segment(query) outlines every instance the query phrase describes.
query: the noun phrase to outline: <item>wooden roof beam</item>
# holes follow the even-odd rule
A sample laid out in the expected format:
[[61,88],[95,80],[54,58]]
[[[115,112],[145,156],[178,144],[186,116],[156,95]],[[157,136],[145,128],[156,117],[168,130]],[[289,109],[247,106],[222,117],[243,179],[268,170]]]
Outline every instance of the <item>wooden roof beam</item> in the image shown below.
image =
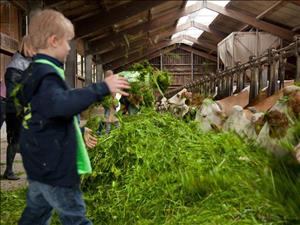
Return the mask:
[[199,56],[203,57],[212,61],[217,62],[217,57],[211,55],[205,52],[197,50],[189,46],[185,45],[180,45],[179,48],[180,48],[187,51],[191,52]]
[[11,0],[11,3],[18,7],[24,11],[27,12],[29,8],[28,5],[28,1],[21,1],[15,0]]
[[44,0],[44,6],[48,8],[55,8],[68,2],[67,0]]
[[295,1],[292,1],[290,2],[296,5],[300,6],[300,4],[299,0]]
[[[157,51],[149,55],[147,55],[143,58],[147,58],[147,60],[150,60],[161,55],[162,54],[166,54],[171,51],[177,48],[178,48],[177,44],[173,44],[172,46],[164,48],[164,49],[157,50]],[[126,66],[122,68],[124,69],[125,69],[125,70],[129,68],[130,64],[126,64]],[[141,59],[139,59],[137,60],[132,62],[132,63],[137,62]],[[121,69],[119,68],[121,67],[117,68],[117,70]]]
[[282,38],[286,40],[293,41],[293,32],[289,30],[273,24],[258,20],[254,17],[244,14],[232,9],[222,7],[215,4],[209,2],[205,2],[206,6],[205,7],[210,10],[217,12],[225,16],[227,16],[234,19],[239,21],[250,25],[254,27],[268,32]]
[[205,25],[195,21],[193,21],[192,24],[192,26],[199,29],[212,34],[215,38],[214,39],[218,41],[220,41],[224,39],[224,38],[228,35],[213,29],[208,26]]
[[[113,70],[120,67],[138,60],[154,53],[162,48],[163,48],[179,43],[183,40],[183,37],[179,37],[169,41],[162,41],[160,42],[156,45],[150,48],[146,49],[142,52],[133,53],[126,58],[127,57],[123,57],[105,65],[106,68],[107,66],[107,69],[111,69]],[[204,52],[201,52],[203,57],[214,61],[214,57]],[[199,50],[198,54],[200,52]]]
[[152,47],[145,49],[141,52],[134,53],[130,55],[126,58],[127,57],[123,57],[105,65],[104,66],[105,68],[113,70],[120,67],[138,60],[148,55],[152,54],[161,49],[172,45],[176,43],[179,40],[175,39],[177,40],[167,41],[163,41]]
[[[256,17],[257,20],[262,19],[262,18],[268,16],[266,15],[270,14],[275,11],[287,4],[289,2],[285,1],[281,0],[282,1],[279,1],[274,4],[270,7],[261,13],[257,16]],[[243,31],[247,29],[248,27],[249,29],[249,25],[247,25],[243,26],[240,30],[241,31]]]
[[132,17],[137,14],[148,10],[158,5],[163,3],[165,1],[135,1],[128,4],[125,4],[118,7],[112,9],[108,12],[102,12],[96,15],[75,22],[76,34],[77,34],[76,38],[82,38],[87,37],[91,35],[98,30],[106,28],[118,23],[126,18]]
[[[138,50],[136,49],[140,49],[146,46],[150,46],[157,43],[162,39],[168,36],[174,32],[174,30],[181,31],[185,29],[189,26],[189,23],[187,23],[177,27],[179,28],[172,27],[162,33],[160,33],[157,35],[154,35],[150,36],[146,39],[141,39],[132,43],[129,47],[125,46],[121,48],[116,48],[116,49],[105,54],[102,54],[101,57],[103,59],[101,62],[102,64],[106,64],[124,56],[125,55],[129,55]],[[155,39],[158,35],[160,35],[159,36],[156,41],[152,41],[152,43],[151,44],[151,40]]]
[[156,29],[166,24],[164,23],[169,23],[170,21],[174,21],[182,17],[199,10],[203,8],[201,4],[197,4],[189,7],[185,9],[179,9],[173,10],[169,13],[153,20],[149,21],[145,23],[138,24],[135,26],[124,30],[115,34],[99,39],[92,41],[89,44],[89,48],[91,52],[94,51],[98,51],[95,49],[103,49],[102,45],[104,45],[109,42],[113,42],[118,43],[123,40],[123,35],[135,35],[139,33],[140,32],[147,32],[147,31]]
[[210,50],[217,51],[217,45],[212,44],[202,40],[197,40],[197,39],[190,36],[183,35],[182,38],[183,39],[190,41],[196,44],[205,48],[212,49]]
[[[116,48],[116,49],[105,54],[101,54],[101,58],[104,59],[99,63],[106,64],[124,56],[125,55],[129,55],[138,50],[136,49],[141,49],[141,47],[146,46],[152,45],[153,47],[153,43],[157,43],[157,41],[153,41],[149,43],[149,39],[140,39],[140,40],[133,42],[129,47],[125,46],[121,48]],[[171,35],[174,31],[179,32],[186,29],[190,27],[192,25],[189,23],[185,23],[176,28],[172,27],[157,35],[153,35],[148,37],[152,40],[157,38],[158,36],[157,40],[161,40]],[[174,40],[178,40],[178,42],[182,41],[184,39],[191,41],[196,44],[203,48],[203,47],[211,49],[214,53],[217,50],[216,45],[206,42],[208,41],[198,40],[197,39],[187,36],[183,36]]]
[[178,44],[173,44],[172,46],[164,48],[165,49],[161,49],[154,53],[147,56],[146,56],[148,60],[150,60],[161,55],[162,54],[166,54],[175,49],[178,48]]
[[[139,40],[129,44],[131,45],[129,46],[125,46],[120,48],[119,46],[114,46],[114,48],[109,47],[112,45],[102,45],[105,46],[105,47],[99,50],[95,49],[94,51],[90,51],[87,53],[92,54],[102,54],[104,59],[105,59],[105,63],[109,62],[110,59],[115,57],[112,55],[120,56],[125,50],[127,53],[128,49],[129,48],[133,48],[146,44],[150,44],[147,42]],[[153,34],[150,36],[148,37],[154,40],[154,44],[158,40],[162,38],[167,37],[174,33],[174,32],[178,32],[182,31],[191,27],[191,24],[189,23],[185,23],[176,28],[177,27],[171,27],[165,30],[156,32],[157,33]],[[103,54],[110,51],[111,51],[112,49],[114,53]],[[123,41],[123,37],[122,39],[122,43],[124,43]]]

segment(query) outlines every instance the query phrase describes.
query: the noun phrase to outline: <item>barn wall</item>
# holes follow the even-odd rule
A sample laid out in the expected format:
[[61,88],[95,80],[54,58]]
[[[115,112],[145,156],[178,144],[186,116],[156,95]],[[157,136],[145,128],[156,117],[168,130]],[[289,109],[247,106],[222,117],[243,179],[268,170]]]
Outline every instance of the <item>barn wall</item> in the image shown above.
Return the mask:
[[150,60],[150,63],[157,68],[169,71],[172,75],[172,83],[170,88],[176,88],[178,87],[199,79],[205,74],[216,71],[216,63],[182,49],[178,48],[170,52],[163,54],[161,60],[161,56],[159,56]]
[[0,25],[0,72],[1,82],[4,81],[4,76],[6,68],[11,59],[12,54],[18,49],[19,42],[22,36],[22,22],[23,16],[22,12],[8,1],[1,1],[0,6],[0,20],[1,24]]

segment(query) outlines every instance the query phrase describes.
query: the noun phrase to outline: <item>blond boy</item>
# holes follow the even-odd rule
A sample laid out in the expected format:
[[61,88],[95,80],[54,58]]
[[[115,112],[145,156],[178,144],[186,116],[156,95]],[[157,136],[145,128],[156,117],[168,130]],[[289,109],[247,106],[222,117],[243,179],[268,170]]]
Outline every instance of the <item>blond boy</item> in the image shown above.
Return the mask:
[[[102,100],[104,96],[118,92],[126,96],[128,94],[121,89],[129,89],[127,81],[114,75],[107,78],[101,83],[97,83],[81,89],[70,89],[64,79],[63,65],[70,50],[69,42],[74,38],[74,29],[72,23],[59,12],[52,10],[43,10],[38,12],[31,18],[29,26],[29,34],[31,42],[38,54],[33,58],[33,62],[27,71],[27,78],[23,85],[20,100],[25,109],[25,113],[20,142],[22,158],[29,182],[26,207],[19,222],[20,225],[49,224],[52,211],[55,208],[63,225],[88,225],[93,224],[85,217],[85,205],[79,187],[79,174],[91,172],[90,164],[79,128],[76,116],[95,102]],[[97,143],[93,143],[92,147]]]

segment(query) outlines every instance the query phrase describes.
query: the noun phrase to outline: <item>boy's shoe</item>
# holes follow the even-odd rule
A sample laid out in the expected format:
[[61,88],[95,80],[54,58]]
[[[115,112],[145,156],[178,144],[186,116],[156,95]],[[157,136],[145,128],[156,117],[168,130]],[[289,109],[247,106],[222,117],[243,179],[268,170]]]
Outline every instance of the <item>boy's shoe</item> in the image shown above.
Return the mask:
[[21,178],[17,176],[13,173],[9,174],[8,174],[4,173],[3,178],[9,180],[18,180]]

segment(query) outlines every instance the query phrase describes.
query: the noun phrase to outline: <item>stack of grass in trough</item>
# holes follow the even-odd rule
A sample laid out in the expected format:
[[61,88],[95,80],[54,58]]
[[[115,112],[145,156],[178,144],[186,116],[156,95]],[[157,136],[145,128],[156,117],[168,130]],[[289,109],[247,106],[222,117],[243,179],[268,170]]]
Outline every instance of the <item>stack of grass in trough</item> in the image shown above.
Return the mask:
[[139,115],[123,118],[120,129],[115,130],[108,136],[101,137],[96,149],[90,151],[94,170],[92,174],[83,178],[83,188],[87,195],[88,213],[96,224],[241,224],[297,224],[300,220],[300,189],[299,166],[290,158],[280,160],[253,144],[249,144],[239,137],[232,133],[203,133],[198,130],[195,123],[185,123],[168,114],[159,114],[152,111],[144,111]]
[[133,64],[129,69],[129,71],[124,71],[118,74],[125,77],[129,80],[131,87],[129,91],[129,95],[127,99],[132,106],[136,109],[135,111],[139,110],[142,107],[154,107],[155,97],[154,93],[158,90],[161,95],[167,90],[171,82],[170,74],[166,71],[162,71],[152,67],[148,61],[143,61],[145,62]]

